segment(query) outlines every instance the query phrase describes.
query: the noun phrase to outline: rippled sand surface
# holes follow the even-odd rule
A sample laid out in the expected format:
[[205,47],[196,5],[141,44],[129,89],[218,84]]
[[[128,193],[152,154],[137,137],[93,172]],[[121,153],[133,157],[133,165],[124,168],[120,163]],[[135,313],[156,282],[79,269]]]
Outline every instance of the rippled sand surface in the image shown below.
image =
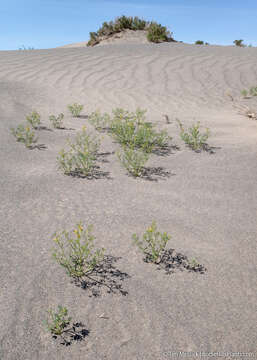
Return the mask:
[[[256,99],[242,100],[239,93],[242,89],[257,85],[257,49],[213,46],[197,46],[171,43],[158,45],[150,44],[121,44],[104,46],[25,51],[0,51],[0,320],[0,360],[100,359],[121,360],[165,359],[171,351],[236,352],[256,352],[256,296],[257,122],[240,115],[227,95],[228,90],[234,99],[234,103],[257,105]],[[155,123],[158,129],[166,129],[171,137],[173,146],[165,156],[153,155],[149,162],[151,169],[162,168],[162,173],[155,172],[150,180],[129,178],[114,154],[118,147],[107,134],[102,134],[101,157],[98,165],[106,175],[99,179],[90,180],[65,176],[58,170],[56,159],[59,150],[65,145],[67,137],[73,138],[84,124],[92,132],[96,132],[87,121],[87,115],[97,109],[110,112],[115,106],[134,111],[138,106],[147,110],[147,119]],[[109,294],[103,286],[98,297],[89,289],[82,289],[71,283],[64,271],[51,259],[52,235],[57,230],[70,229],[80,220],[87,224],[93,224],[97,245],[106,248],[106,253],[118,257],[113,265],[117,276],[112,277],[124,290]],[[144,262],[141,253],[132,245],[131,236],[135,231],[141,235],[152,220],[156,220],[160,229],[172,235],[167,247],[197,260],[207,268],[206,274],[190,272],[178,266],[169,275],[155,266]],[[67,306],[74,321],[82,322],[89,333],[83,341],[74,341],[71,346],[63,346],[46,332],[43,323],[47,309],[59,305]],[[27,114],[34,109],[40,112],[44,126],[49,127],[48,115],[64,112],[66,130],[38,131],[38,143],[44,145],[45,149],[28,150],[14,139],[9,129],[24,121]],[[209,145],[214,148],[214,153],[194,153],[183,144],[180,138],[176,118],[188,126],[199,120],[203,126],[210,128]],[[67,111],[67,104],[78,102],[85,105],[82,118],[72,119]],[[168,115],[171,123],[165,123],[164,113]]]

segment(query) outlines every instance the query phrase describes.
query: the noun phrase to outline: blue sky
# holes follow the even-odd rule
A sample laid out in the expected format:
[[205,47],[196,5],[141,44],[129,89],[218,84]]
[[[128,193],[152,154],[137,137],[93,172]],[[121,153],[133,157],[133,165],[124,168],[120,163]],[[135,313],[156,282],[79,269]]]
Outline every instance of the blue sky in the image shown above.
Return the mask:
[[158,0],[0,0],[0,50],[16,50],[23,45],[27,47],[33,47],[37,49],[60,46],[70,43],[84,41],[88,39],[90,31],[96,31],[103,21],[109,21],[122,14],[142,17],[148,20],[155,20],[168,27],[174,34],[175,39],[190,43],[199,39],[214,44],[229,45],[236,39],[243,39],[248,44],[257,45],[257,0]]

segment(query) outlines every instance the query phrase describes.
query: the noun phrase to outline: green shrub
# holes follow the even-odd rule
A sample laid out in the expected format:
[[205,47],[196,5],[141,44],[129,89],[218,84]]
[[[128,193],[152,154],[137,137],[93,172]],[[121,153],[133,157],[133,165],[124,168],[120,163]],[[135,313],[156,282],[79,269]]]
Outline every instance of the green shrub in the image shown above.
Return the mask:
[[90,39],[87,43],[87,46],[93,46],[97,45],[100,41],[98,38],[98,34],[95,32],[90,32]]
[[39,113],[37,111],[33,111],[30,115],[26,116],[26,119],[29,124],[35,129],[37,129],[39,126],[41,122],[40,119],[41,118]]
[[111,119],[109,114],[105,113],[101,114],[100,111],[95,111],[89,115],[88,120],[96,129],[101,131],[107,128],[110,124]]
[[250,90],[250,95],[253,96],[257,96],[257,86],[255,87],[251,87]]
[[67,308],[60,305],[58,305],[58,307],[57,311],[52,310],[54,309],[49,309],[48,312],[48,318],[46,322],[47,330],[51,332],[51,334],[56,335],[54,336],[62,335],[66,328],[70,323],[72,319],[72,318],[68,316],[68,312]]
[[88,41],[87,46],[93,46],[97,44],[106,37],[107,38],[113,34],[121,32],[127,30],[147,30],[148,34],[148,40],[154,42],[173,41],[171,34],[167,29],[167,28],[160,25],[154,22],[149,22],[136,16],[134,17],[128,17],[123,15],[116,18],[114,22],[112,21],[108,22],[104,22],[97,32],[90,32],[90,40]]
[[49,116],[49,120],[52,124],[54,128],[62,129],[63,127],[63,123],[64,115],[65,114],[61,113],[57,116],[51,115]]
[[27,148],[29,148],[33,145],[32,144],[36,142],[37,140],[35,137],[35,133],[29,126],[17,125],[19,126],[15,129],[16,128],[11,128],[11,132],[15,137],[18,142],[20,142],[24,143]]
[[68,108],[71,113],[73,117],[79,117],[82,110],[83,110],[84,106],[80,104],[75,103],[71,105],[68,105]]
[[129,112],[125,110],[118,108],[113,111],[114,116],[110,123],[110,131],[115,140],[124,146],[140,149],[145,152],[150,153],[156,148],[162,148],[167,146],[170,139],[166,131],[156,132],[152,123],[145,122],[145,115],[146,111],[139,108],[134,112]]
[[123,166],[126,168],[129,173],[135,177],[139,177],[143,175],[144,171],[144,166],[146,162],[147,162],[149,158],[148,154],[144,152],[130,147],[124,146],[121,151],[118,151],[117,154],[118,158]]
[[54,240],[56,247],[53,252],[53,256],[57,263],[64,267],[68,275],[76,279],[80,279],[88,275],[100,264],[103,259],[104,253],[104,249],[100,249],[94,250],[94,242],[95,238],[92,234],[92,226],[84,227],[80,222],[72,232],[63,231],[54,235]]
[[160,263],[162,259],[162,255],[167,243],[170,238],[170,237],[166,232],[162,233],[158,231],[157,232],[157,227],[155,222],[152,222],[151,226],[149,227],[143,235],[143,238],[140,240],[137,234],[133,234],[132,236],[134,244],[138,246],[138,247],[146,256],[146,260],[147,260],[154,263]]
[[172,41],[172,36],[165,26],[162,26],[162,25],[155,22],[151,22],[147,30],[147,37],[148,41],[152,42],[157,43]]
[[209,129],[206,129],[205,133],[202,134],[199,130],[200,126],[200,122],[196,122],[198,123],[191,125],[193,126],[187,129],[189,130],[185,130],[182,123],[178,120],[178,123],[180,127],[180,135],[182,140],[191,148],[195,151],[198,151],[205,148],[207,144],[206,143],[207,140],[209,136]]
[[141,19],[136,16],[133,18],[132,29],[133,30],[145,30],[148,24],[148,22],[143,19]]
[[248,97],[248,91],[245,89],[241,91],[241,94],[244,98]]
[[233,43],[236,45],[234,46],[243,47],[247,46],[244,44],[242,39],[238,40],[234,40]]
[[194,44],[199,45],[204,45],[204,41],[198,40],[194,42],[196,43]]
[[92,136],[86,132],[85,126],[80,133],[76,137],[74,143],[68,142],[70,148],[67,152],[63,149],[59,152],[59,156],[57,159],[59,166],[63,171],[67,175],[82,175],[86,177],[92,175],[95,167],[95,163],[97,158],[97,153],[100,145],[100,141]]

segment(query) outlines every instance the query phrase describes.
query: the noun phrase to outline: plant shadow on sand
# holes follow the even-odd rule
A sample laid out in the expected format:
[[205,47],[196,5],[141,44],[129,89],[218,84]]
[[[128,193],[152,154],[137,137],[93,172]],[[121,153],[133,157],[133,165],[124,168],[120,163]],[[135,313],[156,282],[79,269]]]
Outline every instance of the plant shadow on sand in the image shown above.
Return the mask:
[[77,118],[82,119],[88,119],[88,115],[78,115]]
[[166,145],[168,146],[159,147],[155,149],[154,149],[152,153],[159,156],[168,156],[174,153],[174,151],[178,151],[180,150],[179,146],[175,145]]
[[43,125],[44,126],[39,125],[41,126],[38,126],[37,125],[36,130],[40,130],[38,131],[43,130],[53,132],[53,130],[52,129],[47,127]]
[[37,144],[30,146],[29,149],[32,150],[36,149],[41,150],[46,150],[47,148],[48,147],[44,144]]
[[[166,179],[176,175],[175,173],[171,173],[168,171],[167,171],[162,167],[144,167],[141,175],[140,178],[149,181],[153,181],[157,182],[157,181]],[[129,176],[135,178],[135,179],[139,178],[131,174],[128,174]]]
[[[69,328],[65,329],[61,336],[59,334],[61,341],[61,345],[69,346],[73,344],[72,343],[76,341],[77,342],[82,341],[86,338],[85,337],[89,335],[90,331],[84,328],[84,325],[81,323],[75,323]],[[51,336],[55,339],[58,339],[58,336],[56,335]]]
[[98,161],[102,162],[103,163],[109,163],[109,161],[105,158],[108,157],[110,155],[116,154],[115,153],[113,150],[112,152],[108,152],[98,153],[97,156]]
[[78,170],[74,170],[69,173],[69,176],[86,179],[90,180],[105,179],[112,180],[112,178],[109,174],[111,173],[107,171],[101,171],[99,166],[95,166],[90,174],[86,175],[85,175]]
[[215,151],[221,149],[221,147],[219,147],[211,146],[206,143],[206,144],[203,145],[202,149],[198,150],[193,150],[197,153],[200,153],[201,151],[208,152],[210,154],[214,154],[217,152]]
[[59,127],[54,130],[67,130],[65,131],[71,130],[75,130],[75,128],[69,128],[62,126],[64,127]]
[[81,279],[74,279],[74,283],[78,286],[85,290],[90,290],[91,294],[90,297],[92,296],[97,297],[101,295],[101,289],[103,288],[107,289],[107,293],[117,293],[125,296],[129,293],[123,289],[122,285],[122,281],[131,277],[125,272],[120,271],[114,264],[121,258],[109,255],[105,255],[103,260],[89,275],[85,275],[85,277]]
[[[192,260],[190,261],[187,256],[181,253],[176,252],[175,249],[169,249],[164,251],[158,264],[157,265],[157,269],[159,270],[163,270],[167,273],[165,274],[170,274],[175,273],[175,270],[192,272],[197,273],[204,274],[207,270],[204,266],[195,261]],[[145,262],[148,263],[152,262],[150,256],[146,255],[144,259]]]

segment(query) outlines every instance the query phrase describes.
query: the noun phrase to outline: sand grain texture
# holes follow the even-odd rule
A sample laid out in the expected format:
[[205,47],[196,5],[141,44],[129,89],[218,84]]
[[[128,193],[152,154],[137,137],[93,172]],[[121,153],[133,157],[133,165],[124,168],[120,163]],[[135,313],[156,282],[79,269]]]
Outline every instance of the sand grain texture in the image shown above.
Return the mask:
[[[166,359],[165,351],[231,351],[256,352],[256,232],[257,122],[238,115],[225,93],[229,90],[236,99],[241,90],[257,84],[257,49],[213,46],[205,47],[173,44],[123,44],[89,48],[76,48],[24,51],[8,51],[0,53],[0,257],[0,320],[0,360],[87,359],[133,360]],[[119,106],[134,111],[139,106],[148,110],[148,120],[167,130],[181,150],[173,150],[169,156],[153,156],[148,165],[154,167],[162,166],[172,176],[150,181],[128,177],[113,153],[118,146],[105,134],[100,151],[108,153],[100,165],[103,171],[109,172],[109,177],[96,180],[79,179],[65,176],[57,169],[56,156],[65,143],[67,136],[73,137],[84,124],[94,131],[84,118],[72,119],[66,111],[68,104],[76,101],[85,104],[84,116],[98,108],[103,112]],[[72,285],[65,273],[51,258],[52,235],[56,230],[72,228],[79,220],[93,224],[98,245],[106,248],[108,253],[120,258],[114,266],[129,275],[121,284],[127,295],[109,294],[103,289],[100,297],[89,296],[91,292]],[[197,259],[207,267],[205,275],[176,270],[171,276],[142,261],[142,255],[131,244],[131,235],[135,232],[142,234],[154,218],[160,227],[172,235],[168,247]],[[90,333],[84,340],[67,347],[59,344],[46,333],[42,324],[47,309],[60,303],[68,307],[74,320],[83,322]],[[28,150],[14,140],[8,129],[21,123],[33,108],[39,111],[47,127],[49,114],[65,113],[65,126],[74,130],[38,131],[39,143],[46,146],[45,150]],[[197,120],[211,129],[210,145],[216,147],[215,154],[192,152],[181,142],[175,117],[187,125]],[[173,123],[166,124],[162,114],[168,114]]]

